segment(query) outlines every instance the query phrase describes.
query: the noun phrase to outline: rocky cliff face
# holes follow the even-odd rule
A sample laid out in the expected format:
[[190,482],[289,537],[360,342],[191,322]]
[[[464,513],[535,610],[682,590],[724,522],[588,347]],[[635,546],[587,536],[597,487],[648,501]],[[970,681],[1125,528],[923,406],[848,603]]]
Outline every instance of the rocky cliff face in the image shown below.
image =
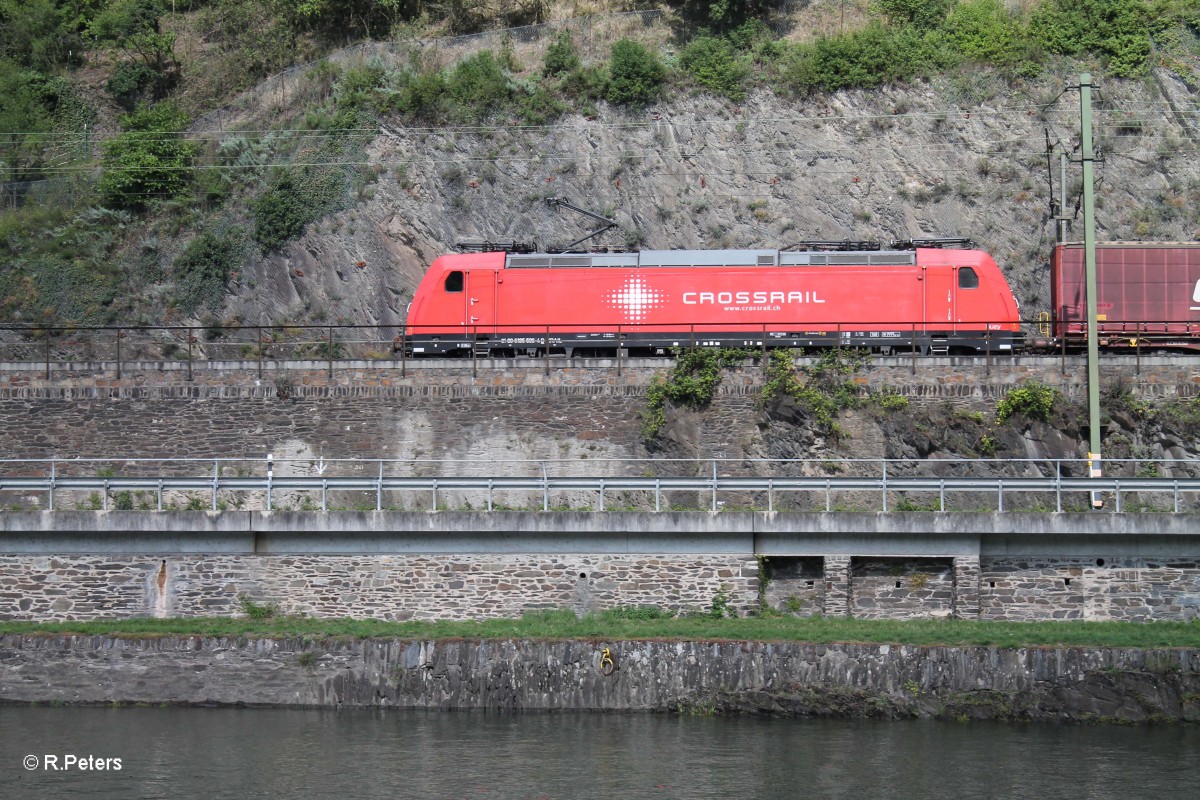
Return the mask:
[[[559,196],[616,219],[619,227],[594,243],[615,248],[785,247],[802,240],[877,240],[959,235],[971,237],[1000,262],[1028,318],[1048,308],[1048,258],[1056,235],[1048,204],[1059,191],[1059,158],[1047,159],[1046,141],[1074,146],[1079,137],[1079,94],[1068,89],[1086,65],[1064,62],[1050,66],[1041,82],[1009,81],[986,69],[967,70],[911,86],[801,98],[756,89],[744,102],[678,93],[649,108],[633,112],[599,103],[592,117],[569,116],[548,127],[523,127],[503,118],[480,128],[414,129],[383,118],[376,133],[361,142],[360,165],[370,178],[343,210],[310,225],[303,236],[252,265],[233,285],[224,313],[257,323],[310,320],[390,324],[402,320],[413,288],[432,259],[467,239],[536,241],[542,247],[568,242],[591,229],[591,222],[542,202]],[[1198,130],[1189,75],[1158,68],[1144,81],[1099,80],[1096,134],[1099,154],[1097,228],[1102,239],[1192,240],[1197,236],[1200,169],[1190,155]],[[331,59],[344,65],[401,66],[415,49],[446,64],[477,48],[499,48],[500,34],[435,47],[433,43],[365,45]],[[235,129],[276,115],[280,97],[295,96],[307,84],[302,68],[244,99],[240,110],[206,117],[200,127]],[[518,44],[515,57],[532,72],[557,28]],[[638,26],[637,37],[671,55],[670,31],[664,23]],[[631,32],[588,27],[587,51],[604,58],[608,40]],[[1067,213],[1073,215],[1080,184],[1079,169],[1069,170]]]

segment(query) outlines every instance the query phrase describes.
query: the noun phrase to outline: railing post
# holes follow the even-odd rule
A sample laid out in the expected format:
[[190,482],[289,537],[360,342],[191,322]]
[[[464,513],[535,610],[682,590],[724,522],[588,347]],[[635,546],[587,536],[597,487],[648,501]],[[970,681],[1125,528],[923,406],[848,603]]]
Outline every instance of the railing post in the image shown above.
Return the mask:
[[712,487],[711,510],[715,514],[718,510],[717,497],[717,463],[715,459],[712,462]]
[[1136,323],[1135,332],[1135,374],[1140,375],[1140,343],[1141,339],[1140,334],[1140,321]]
[[998,478],[998,507],[997,511],[1002,513],[1004,510],[1004,497],[1003,478]]
[[547,324],[544,341],[544,374],[549,377],[550,371],[550,326]]
[[768,359],[767,336],[767,326],[764,322],[762,333],[761,354],[762,368],[762,372],[765,377],[768,373]]
[[214,465],[213,480],[211,494],[211,499],[212,511],[218,511],[218,487],[220,474],[219,461],[214,458]]
[[333,327],[330,323],[327,330],[327,345],[328,367],[328,380],[332,384],[334,375],[334,368],[333,364],[334,358],[333,335]]
[[477,326],[472,328],[471,338],[472,379],[477,379]]
[[255,349],[257,356],[257,375],[260,380],[263,375],[263,334],[261,326],[256,326],[256,342]]
[[[376,485],[376,511],[382,511],[382,499],[383,477],[383,460],[378,461],[378,469]],[[433,510],[437,511],[436,498]],[[435,482],[435,494],[436,492],[436,480]]]
[[619,378],[622,374],[622,326],[618,323],[616,334],[616,373]]
[[50,363],[51,355],[51,339],[52,333],[51,329],[46,331],[45,346],[45,379],[48,381],[51,377],[51,367]]
[[545,461],[541,462],[543,494],[543,511],[548,513],[549,507],[549,500],[548,477]]
[[188,372],[187,381],[189,382],[193,381],[193,345],[195,338],[193,334],[193,329],[190,327],[186,329],[188,352]]
[[911,328],[911,336],[910,340],[911,348],[911,374],[915,376],[917,365],[917,354],[916,323],[913,321]]
[[[1066,364],[1067,342],[1067,337],[1069,329],[1069,322],[1065,322],[1060,327],[1061,350],[1060,369],[1063,376],[1067,374]],[[1064,312],[1060,318],[1065,319],[1065,305]]]
[[985,342],[986,360],[985,375],[990,376],[992,363],[991,338],[991,331],[987,330],[985,333]]
[[1055,483],[1056,507],[1056,513],[1062,513],[1062,507],[1061,470],[1059,470],[1056,476]]
[[51,473],[48,490],[48,511],[55,511],[54,503],[56,476],[56,462],[53,458],[51,461]]
[[401,368],[401,377],[406,377],[406,329],[402,328],[400,336]]
[[887,484],[887,462],[885,459],[882,463],[882,511],[887,514],[888,511]]
[[121,330],[119,326],[116,330],[116,379],[120,380],[122,376],[121,361]]

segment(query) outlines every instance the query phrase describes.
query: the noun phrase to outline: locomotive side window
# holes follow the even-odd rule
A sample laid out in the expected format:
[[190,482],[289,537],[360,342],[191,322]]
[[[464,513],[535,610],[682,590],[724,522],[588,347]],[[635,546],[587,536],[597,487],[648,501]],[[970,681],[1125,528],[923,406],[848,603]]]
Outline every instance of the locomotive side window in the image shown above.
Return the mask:
[[977,274],[973,268],[967,267],[963,267],[959,269],[958,286],[961,289],[974,289],[979,287],[979,280]]
[[461,293],[464,289],[464,273],[461,271],[452,271],[447,276],[445,280],[444,287],[445,291],[449,293]]

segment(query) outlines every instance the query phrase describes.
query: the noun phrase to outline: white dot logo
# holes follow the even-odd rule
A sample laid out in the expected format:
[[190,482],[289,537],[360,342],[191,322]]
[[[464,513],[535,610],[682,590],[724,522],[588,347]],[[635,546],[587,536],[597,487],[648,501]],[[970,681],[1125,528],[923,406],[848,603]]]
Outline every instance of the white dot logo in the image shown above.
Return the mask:
[[624,313],[626,320],[633,322],[641,322],[645,321],[650,311],[665,305],[667,298],[666,294],[650,287],[642,277],[629,277],[622,288],[609,292],[606,298],[609,306],[621,309]]

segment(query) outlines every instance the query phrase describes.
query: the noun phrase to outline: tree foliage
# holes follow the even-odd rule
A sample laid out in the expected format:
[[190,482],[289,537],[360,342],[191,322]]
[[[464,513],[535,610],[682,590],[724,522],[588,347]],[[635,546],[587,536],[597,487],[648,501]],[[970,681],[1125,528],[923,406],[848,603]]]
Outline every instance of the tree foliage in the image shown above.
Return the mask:
[[158,0],[114,0],[93,17],[88,27],[88,33],[92,39],[120,53],[122,58],[109,81],[108,88],[113,96],[131,106],[136,102],[143,90],[148,90],[150,100],[162,99],[177,82],[179,66],[174,54],[175,34],[161,30],[159,20],[163,12]]
[[197,145],[184,139],[183,133],[189,123],[189,116],[168,100],[156,105],[142,108],[121,118],[123,132],[105,142],[103,149],[103,172],[99,187],[107,202],[118,208],[142,209],[155,199],[183,198],[188,195]]

